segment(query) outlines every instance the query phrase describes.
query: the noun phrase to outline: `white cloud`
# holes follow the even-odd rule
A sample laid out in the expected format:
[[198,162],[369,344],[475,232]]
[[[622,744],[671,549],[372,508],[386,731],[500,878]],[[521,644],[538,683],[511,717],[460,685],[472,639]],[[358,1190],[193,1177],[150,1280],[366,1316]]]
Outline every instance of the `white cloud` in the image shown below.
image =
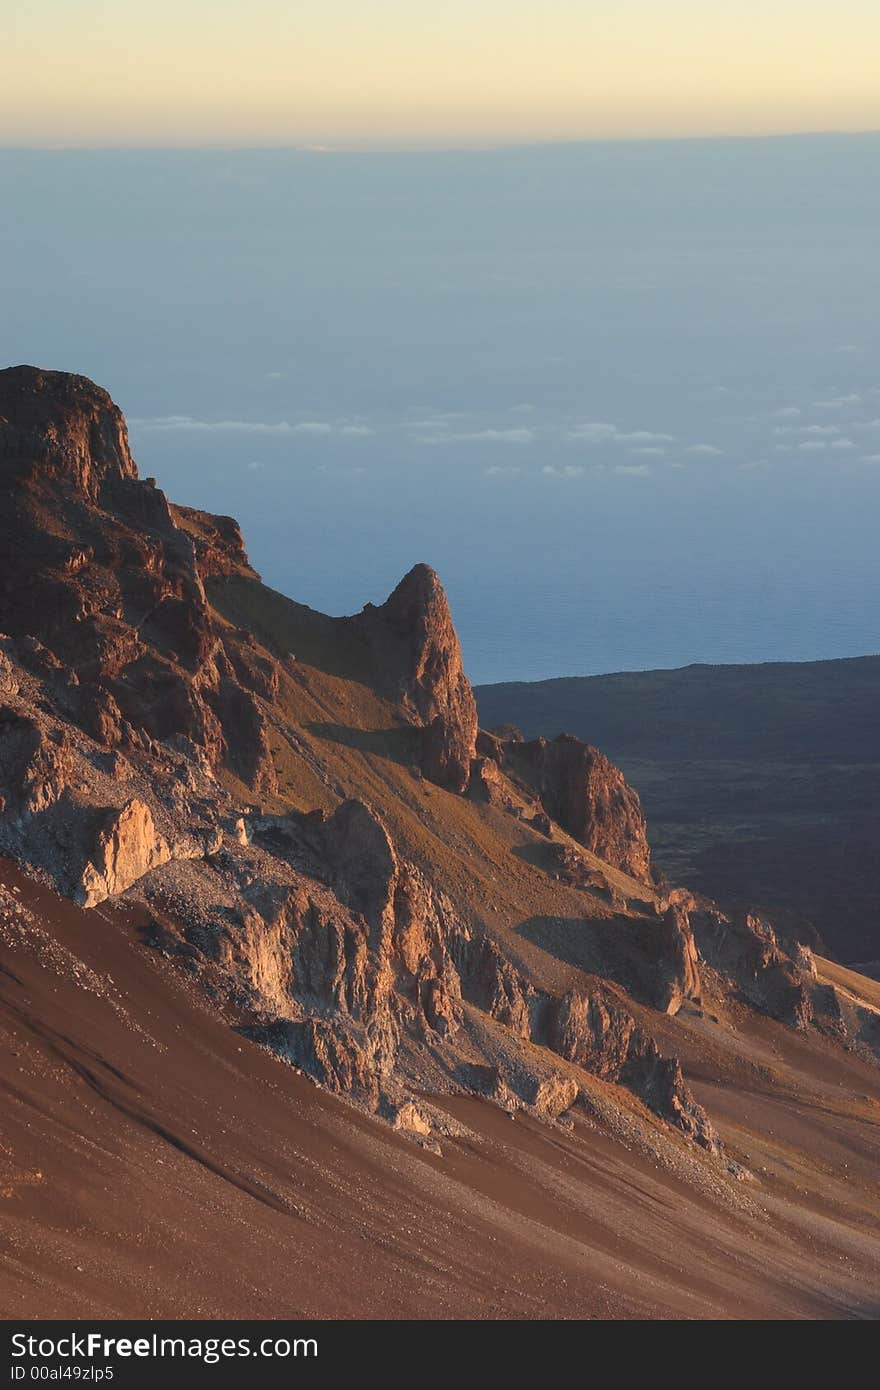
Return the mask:
[[825,409],[839,409],[849,405],[858,405],[862,403],[862,397],[857,393],[851,393],[838,395],[825,400],[820,400],[813,403],[816,408]]
[[846,437],[842,437],[831,442],[829,447],[833,450],[842,451],[848,451],[853,450],[857,447],[853,441]]
[[880,453],[874,453],[876,454],[865,455],[861,456],[860,461],[862,463],[875,464],[880,464]]
[[839,427],[831,424],[824,425],[812,424],[804,426],[776,426],[773,430],[774,436],[833,436],[840,433]]
[[614,471],[616,474],[637,477],[646,477],[652,475],[652,470],[650,466],[646,464],[631,465],[623,464],[615,465]]
[[293,432],[293,426],[288,422],[271,423],[259,421],[227,420],[209,421],[201,420],[183,415],[170,415],[170,416],[146,418],[134,418],[129,420],[129,425],[135,430],[154,432],[184,432],[278,434],[285,435]]
[[428,446],[479,443],[497,443],[521,446],[532,443],[535,438],[535,431],[525,428],[511,428],[505,429],[487,428],[477,431],[436,435],[420,435],[416,437],[415,443]]
[[778,419],[787,418],[793,418],[801,415],[801,408],[794,406],[787,406],[768,412],[769,418],[774,418]]
[[466,419],[472,412],[441,409],[431,403],[408,406],[406,413],[407,418],[400,423],[402,428],[418,427],[428,421],[435,424],[453,422]]
[[410,419],[400,422],[399,428],[407,430],[423,431],[428,430],[442,430],[447,428],[452,424],[464,418],[460,413],[452,412],[433,412],[429,410],[424,411]]
[[334,427],[327,421],[307,420],[299,423],[291,427],[290,433],[301,435],[325,436],[334,432]]
[[588,444],[614,441],[618,435],[618,429],[610,423],[598,421],[577,423],[568,431],[566,438],[571,442]]
[[625,431],[606,421],[576,422],[567,432],[565,437],[569,443],[589,445],[613,444],[620,445],[640,445],[667,444],[675,442],[674,435],[643,429]]
[[672,443],[676,441],[674,435],[640,429],[629,432],[619,432],[616,437],[618,442],[631,444],[646,443]]
[[637,447],[629,451],[633,455],[642,456],[665,457],[668,452],[666,448],[659,446]]
[[134,431],[164,433],[201,433],[255,435],[287,437],[304,436],[326,436],[358,437],[375,433],[368,425],[336,421],[308,420],[293,423],[286,421],[273,422],[230,419],[208,421],[182,415],[130,419],[130,426]]
[[542,469],[543,475],[550,477],[566,479],[574,479],[583,476],[584,470],[581,465],[566,465],[559,467],[552,465],[545,465]]
[[714,456],[722,456],[723,450],[714,445],[700,443],[687,446],[684,451],[686,455],[707,457]]

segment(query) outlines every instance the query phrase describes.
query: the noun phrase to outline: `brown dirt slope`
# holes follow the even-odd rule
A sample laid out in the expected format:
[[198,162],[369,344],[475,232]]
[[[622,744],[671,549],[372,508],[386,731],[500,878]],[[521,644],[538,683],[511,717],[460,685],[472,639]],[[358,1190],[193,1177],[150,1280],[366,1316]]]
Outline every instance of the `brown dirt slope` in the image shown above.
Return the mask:
[[433,1153],[324,1092],[227,1027],[179,972],[143,944],[133,915],[104,906],[87,914],[34,883],[8,862],[0,867],[0,1018],[4,1104],[0,1175],[4,1246],[0,1309],[3,1316],[432,1317],[876,1317],[880,1251],[875,1187],[880,1093],[875,1070],[837,1050],[829,1052],[767,1021],[758,1036],[740,1035],[737,1051],[701,1047],[701,1091],[712,1094],[724,1137],[757,1170],[758,1182],[733,1184],[729,1201],[701,1188],[667,1161],[584,1110],[565,1130],[466,1096],[443,1101],[449,1134]]

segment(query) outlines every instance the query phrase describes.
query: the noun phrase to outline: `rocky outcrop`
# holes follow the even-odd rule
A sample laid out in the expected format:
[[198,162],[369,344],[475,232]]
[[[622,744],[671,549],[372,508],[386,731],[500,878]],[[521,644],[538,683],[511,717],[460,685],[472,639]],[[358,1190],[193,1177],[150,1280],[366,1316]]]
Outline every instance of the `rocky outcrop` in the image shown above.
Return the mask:
[[469,1092],[489,1099],[509,1112],[514,1111],[519,1103],[509,1087],[500,1068],[496,1065],[466,1062],[461,1064],[457,1070],[455,1079],[462,1088]]
[[[59,802],[67,787],[70,775],[70,754],[68,741],[62,733],[53,734],[43,729],[34,717],[7,706],[0,707],[0,811],[23,821]],[[18,685],[10,674],[6,684],[11,698]]]
[[236,571],[252,576],[235,522],[172,507],[152,481],[141,481],[130,453],[124,419],[107,394],[82,377],[22,367],[0,372],[0,630],[34,645],[29,660],[65,699],[71,718],[104,746],[183,737],[202,749],[216,768],[225,764],[255,790],[272,791],[275,780],[258,698],[272,679],[231,642],[229,652],[219,639],[205,595],[204,578]]
[[707,963],[725,977],[744,999],[761,1012],[792,1026],[805,1027],[813,1017],[808,974],[782,948],[771,925],[755,914],[746,913],[732,918],[715,909],[709,908],[692,915],[693,930],[700,952]]
[[620,771],[598,750],[574,737],[563,734],[553,741],[542,738],[529,742],[510,742],[502,744],[502,764],[509,773],[538,798],[549,816],[570,835],[603,860],[645,882],[650,878],[650,856],[644,815],[638,795],[628,784]]
[[12,664],[6,654],[0,650],[0,701],[11,699],[18,693],[18,681]]
[[238,522],[232,517],[215,515],[202,511],[178,505],[171,505],[170,510],[175,524],[190,535],[194,542],[199,573],[203,581],[236,574],[256,577],[248,561],[243,538]]
[[242,1030],[245,1034],[303,1070],[319,1084],[332,1092],[353,1096],[375,1109],[379,1100],[381,1080],[389,1071],[389,1061],[375,1048],[368,1034],[340,1021],[332,1022],[313,1018],[295,1022],[280,1022],[265,1026],[249,1027]]
[[671,1014],[677,1014],[686,1001],[700,1002],[702,990],[697,947],[690,924],[689,914],[684,904],[674,903],[669,905],[658,928],[657,979],[657,991],[656,1006]]
[[662,1057],[653,1039],[640,1028],[630,1014],[604,994],[571,992],[550,1006],[546,1025],[549,1045],[562,1056],[603,1079],[625,1085],[643,1100],[653,1111],[679,1128],[697,1143],[713,1152],[720,1150],[718,1138],[704,1110],[696,1102],[684,1078],[677,1058]]
[[0,372],[0,458],[3,478],[51,480],[64,485],[71,481],[78,491],[94,503],[108,479],[135,479],[138,475],[131,457],[124,418],[107,393],[86,378],[71,374],[20,366]]
[[[662,1117],[713,1153],[721,1147],[705,1111],[694,1101],[676,1058],[663,1058],[653,1039],[636,1022],[632,1015],[607,990],[571,991],[559,997],[533,987],[490,939],[479,936],[460,943],[458,957],[466,997],[522,1040],[547,1048],[602,1080],[625,1086]],[[541,1078],[528,1083],[524,1100],[536,1107]],[[547,1096],[572,1092],[568,1079],[563,1089],[553,1087]]]
[[413,1102],[406,1102],[395,1109],[392,1119],[393,1127],[406,1133],[426,1136],[431,1133],[431,1122]]
[[816,980],[817,976],[817,970],[814,955],[811,947],[799,941],[793,948],[792,957],[795,964],[808,978]]
[[[434,888],[417,867],[400,858],[383,821],[361,801],[343,802],[334,814],[262,818],[252,825],[254,844],[297,868],[293,886],[244,872],[240,876],[248,908],[227,914],[216,945],[206,952],[218,960],[227,979],[238,982],[242,997],[253,1011],[288,1020],[280,1032],[269,1030],[263,1039],[324,1084],[344,1089],[345,1077],[353,1077],[358,1096],[373,1103],[384,1078],[393,1069],[403,1034],[432,1044],[455,1037],[463,1018],[460,980],[451,945],[467,936],[449,900]],[[321,1026],[307,1031],[301,1014]],[[330,1035],[339,1028],[336,1044]]]
[[506,806],[509,800],[497,762],[487,757],[477,757],[472,761],[468,790],[470,797],[476,801],[495,806]]
[[408,573],[381,607],[368,606],[351,622],[366,640],[376,684],[398,702],[411,721],[423,728],[421,766],[426,777],[459,793],[467,788],[476,741],[478,716],[472,689],[463,670],[461,651],[445,593],[436,573],[427,565],[417,565]]
[[361,801],[349,800],[342,803],[332,817],[318,824],[312,831],[311,840],[330,872],[330,881],[336,895],[369,924],[377,944],[383,944],[393,927],[393,904],[399,877],[400,865],[388,831],[381,819]]
[[452,956],[453,942],[468,935],[447,896],[432,887],[423,873],[414,866],[405,865],[399,877],[394,894],[394,925],[391,956],[396,988],[418,1030],[447,1039],[453,1037],[461,1026],[463,1014],[460,977]]
[[530,1039],[532,1032],[532,1004],[536,997],[536,992],[515,967],[502,953],[497,944],[485,935],[470,939],[460,939],[457,944],[457,962],[467,996],[481,1009],[523,1039]]
[[167,862],[172,856],[167,842],[157,833],[151,811],[143,801],[133,799],[117,811],[111,811],[98,831],[90,861],[85,865],[75,892],[75,898],[79,905],[88,908],[122,893],[151,870]]
[[545,1035],[548,1045],[561,1056],[603,1079],[616,1081],[620,1078],[628,1062],[643,1051],[643,1041],[632,1016],[601,994],[588,995],[580,992],[571,992],[549,1004],[545,1026]]
[[652,1042],[641,1057],[634,1058],[627,1071],[629,1082],[653,1111],[710,1153],[717,1154],[722,1150],[721,1141],[705,1110],[696,1101],[683,1075],[678,1058],[662,1058]]

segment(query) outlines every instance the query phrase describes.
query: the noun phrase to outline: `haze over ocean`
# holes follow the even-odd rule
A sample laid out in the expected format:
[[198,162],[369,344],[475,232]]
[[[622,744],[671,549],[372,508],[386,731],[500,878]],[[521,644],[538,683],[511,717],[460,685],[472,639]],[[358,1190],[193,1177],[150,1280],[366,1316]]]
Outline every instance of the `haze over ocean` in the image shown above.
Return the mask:
[[880,473],[880,134],[564,145],[492,151],[331,153],[300,151],[0,151],[0,359],[82,372],[104,385],[127,414],[137,463],[178,501],[236,515],[265,581],[303,602],[336,614],[382,599],[416,560],[432,562],[447,585],[471,678],[480,682],[709,662],[809,659],[877,652]]

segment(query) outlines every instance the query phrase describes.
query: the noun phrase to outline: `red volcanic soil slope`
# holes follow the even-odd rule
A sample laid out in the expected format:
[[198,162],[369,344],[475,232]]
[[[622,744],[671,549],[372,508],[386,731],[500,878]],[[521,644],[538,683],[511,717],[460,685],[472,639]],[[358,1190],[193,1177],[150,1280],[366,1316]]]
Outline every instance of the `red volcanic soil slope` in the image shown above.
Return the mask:
[[[472,1096],[438,1096],[451,1130],[434,1151],[318,1088],[287,1064],[238,1034],[160,954],[141,943],[136,908],[103,906],[85,913],[3,860],[0,864],[0,1076],[3,1088],[0,1188],[4,1232],[0,1314],[9,1317],[350,1317],[433,1318],[874,1317],[879,1311],[880,1250],[876,1176],[880,1119],[880,1076],[873,1065],[764,1018],[727,1019],[729,1040],[714,1058],[710,1020],[696,1019],[690,1077],[701,1100],[710,1104],[728,1154],[748,1163],[755,1180],[707,1187],[702,1159],[689,1168],[659,1143],[654,1154],[579,1106],[566,1125],[547,1124]],[[837,985],[865,987],[854,975]]]

